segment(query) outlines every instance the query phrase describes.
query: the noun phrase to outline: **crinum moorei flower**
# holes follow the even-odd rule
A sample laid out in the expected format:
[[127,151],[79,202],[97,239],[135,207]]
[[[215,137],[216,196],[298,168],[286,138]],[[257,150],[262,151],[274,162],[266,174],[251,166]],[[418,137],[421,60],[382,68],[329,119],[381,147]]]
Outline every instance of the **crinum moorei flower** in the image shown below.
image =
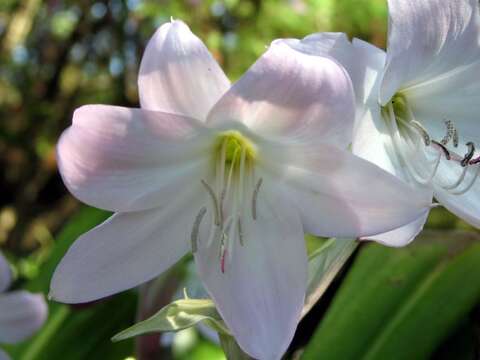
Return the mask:
[[[43,324],[47,316],[47,306],[44,298],[42,294],[32,294],[23,290],[7,291],[12,281],[12,274],[9,264],[0,252],[0,343],[6,343],[10,344],[22,341],[34,334]],[[7,355],[0,349],[0,359],[8,359]]]
[[54,274],[50,295],[57,300],[70,303],[91,301],[136,286],[159,275],[191,250],[201,279],[223,318],[244,351],[258,359],[280,358],[292,339],[304,301],[307,277],[307,256],[304,241],[304,232],[325,236],[360,237],[386,231],[407,223],[428,211],[432,194],[412,189],[390,174],[346,151],[351,139],[354,116],[354,98],[350,79],[343,68],[330,59],[302,54],[283,44],[273,44],[242,78],[232,85],[201,41],[179,20],[160,27],[148,44],[140,67],[139,90],[141,109],[96,105],[85,106],[75,111],[72,125],[62,136],[58,145],[59,168],[67,187],[79,199],[94,206],[116,212],[109,220],[80,237],[68,251]]
[[[389,0],[389,32],[387,52],[355,38],[351,44],[343,33],[313,34],[302,40],[285,40],[294,48],[305,53],[334,57],[346,68],[352,78],[357,100],[357,116],[352,147],[354,153],[374,163],[416,187],[433,189],[435,198],[446,208],[474,226],[480,227],[480,156],[476,148],[480,143],[480,127],[478,123],[478,110],[480,102],[480,26],[478,0],[426,0],[422,1]],[[413,240],[423,227],[428,214],[424,214],[410,224],[389,232],[368,237],[392,246],[403,246]]]

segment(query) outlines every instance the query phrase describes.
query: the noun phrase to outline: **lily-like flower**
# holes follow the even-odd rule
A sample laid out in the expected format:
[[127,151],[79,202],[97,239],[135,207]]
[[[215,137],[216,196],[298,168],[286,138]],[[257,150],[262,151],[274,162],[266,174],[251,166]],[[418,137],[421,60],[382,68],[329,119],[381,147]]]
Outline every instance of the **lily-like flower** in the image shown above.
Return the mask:
[[[376,164],[415,187],[432,189],[437,200],[449,210],[474,226],[480,227],[480,157],[476,147],[480,142],[480,127],[478,121],[480,106],[480,23],[478,0],[425,0],[421,1],[389,0],[389,32],[387,52],[355,38],[351,44],[344,34],[336,33],[313,34],[300,41],[288,40],[289,44],[298,50],[311,54],[332,56],[345,66],[352,79],[357,99],[357,120],[352,149],[354,153]],[[425,213],[408,225],[370,238],[394,246],[402,246],[411,242],[421,230],[427,218]]]
[[[43,324],[47,316],[47,306],[44,298],[42,294],[32,294],[26,291],[21,290],[6,292],[11,282],[12,275],[11,270],[6,260],[0,252],[0,343],[16,343],[22,341],[35,333]],[[0,359],[7,358],[5,353],[0,350]]]
[[351,82],[345,70],[332,60],[300,53],[283,44],[273,44],[239,81],[232,85],[201,41],[181,21],[173,21],[160,27],[148,44],[140,67],[139,90],[141,110],[99,105],[83,106],[74,113],[72,126],[62,135],[58,145],[58,163],[65,184],[74,195],[85,203],[116,212],[109,220],[80,237],[69,250],[57,268],[51,283],[51,298],[68,303],[87,302],[136,286],[159,275],[191,250],[201,279],[223,318],[244,351],[257,359],[278,359],[291,341],[303,306],[307,279],[307,258],[304,240],[304,232],[325,236],[359,237],[386,231],[407,223],[429,210],[431,195],[412,189],[390,174],[345,150],[350,142],[354,119],[354,97]]

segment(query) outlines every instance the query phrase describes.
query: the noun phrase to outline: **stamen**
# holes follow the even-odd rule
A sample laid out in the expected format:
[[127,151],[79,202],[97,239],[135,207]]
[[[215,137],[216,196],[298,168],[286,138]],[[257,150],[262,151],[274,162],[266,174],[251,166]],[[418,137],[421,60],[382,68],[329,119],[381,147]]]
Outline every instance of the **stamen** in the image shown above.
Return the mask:
[[202,179],[201,182],[203,184],[207,191],[210,195],[211,196],[215,211],[215,221],[214,219],[215,225],[220,226],[220,211],[219,206],[216,195],[215,194],[213,190],[210,186],[206,181]]
[[446,147],[442,144],[434,140],[431,140],[431,142],[441,149],[445,155],[446,159],[449,160],[451,159],[451,157],[450,153]]
[[455,191],[451,191],[451,194],[456,195],[462,195],[469,191],[474,184],[478,177],[480,172],[480,165],[477,165],[476,171],[469,184],[462,190],[454,192]]
[[449,141],[453,138],[455,130],[455,128],[452,122],[453,121],[447,120],[444,121],[447,131],[447,132],[443,139],[441,140],[441,144],[445,146],[446,145],[447,145]]
[[476,158],[471,160],[470,162],[469,160],[469,165],[474,165],[480,163],[480,156]]
[[466,143],[466,147],[467,145],[469,149],[468,151],[465,155],[461,162],[461,166],[464,167],[465,167],[469,164],[473,157],[475,152],[475,146],[473,142],[470,142]]
[[222,253],[220,261],[222,275],[223,274],[225,273],[225,262],[226,258],[227,250],[228,249],[224,248]]
[[454,129],[453,138],[453,144],[455,148],[457,148],[459,144],[459,137],[457,129]]
[[239,241],[241,246],[244,246],[244,237],[242,227],[241,219],[239,218],[238,217],[237,223],[238,229]]
[[260,178],[257,183],[253,193],[252,200],[252,216],[253,220],[256,220],[257,216],[257,199],[260,188],[264,179]]
[[191,238],[192,253],[195,253],[198,249],[198,240],[199,230],[201,222],[205,215],[207,210],[206,207],[202,207],[197,216],[196,217],[194,224],[192,229]]
[[419,131],[423,139],[425,146],[429,146],[431,142],[430,136],[429,135],[427,131],[419,122],[415,120],[411,120],[410,123],[415,129]]
[[452,190],[457,188],[463,181],[467,172],[468,168],[467,166],[464,166],[461,174],[459,177],[456,182],[449,186],[444,186],[443,188],[446,190]]
[[224,273],[225,273],[225,263],[227,251],[225,244],[226,237],[227,237],[225,232],[222,232],[220,247],[220,255],[219,253],[221,272]]

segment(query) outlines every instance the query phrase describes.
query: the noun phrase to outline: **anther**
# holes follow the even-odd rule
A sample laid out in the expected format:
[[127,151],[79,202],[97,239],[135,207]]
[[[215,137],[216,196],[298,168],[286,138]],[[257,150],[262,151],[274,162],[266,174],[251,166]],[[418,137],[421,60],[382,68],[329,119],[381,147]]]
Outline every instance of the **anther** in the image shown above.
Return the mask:
[[445,120],[445,124],[447,132],[443,139],[441,140],[441,144],[445,146],[446,145],[447,145],[450,140],[454,137],[455,129],[454,125],[453,125],[452,121],[449,120]]
[[420,132],[421,135],[423,139],[425,146],[429,146],[431,142],[430,136],[429,135],[427,131],[419,122],[415,120],[411,120],[410,122],[413,127]]
[[475,151],[475,146],[473,142],[469,142],[465,145],[469,148],[467,153],[466,153],[464,157],[461,161],[461,166],[464,167],[470,164],[470,162],[472,159],[474,155]]
[[457,148],[459,144],[459,138],[457,129],[454,129],[453,138],[453,144],[455,148]]
[[220,255],[219,253],[221,272],[224,273],[225,273],[225,262],[227,250],[225,244],[225,240],[227,236],[226,235],[224,231],[221,236],[220,251]]
[[241,246],[244,246],[244,237],[243,232],[241,219],[239,217],[237,223],[238,229],[239,241]]
[[450,152],[448,150],[444,145],[434,140],[431,140],[431,142],[439,147],[443,152],[447,160],[450,160],[451,158]]
[[252,198],[252,216],[253,220],[256,220],[257,216],[257,199],[260,188],[264,179],[260,178],[257,183],[254,190]]
[[191,241],[192,253],[195,253],[198,249],[198,238],[201,221],[202,221],[205,215],[207,210],[206,207],[202,207],[197,216],[196,217],[192,230],[191,237]]
[[215,221],[214,219],[215,225],[220,226],[220,216],[221,218],[220,210],[217,198],[213,190],[207,182],[202,179],[201,182],[204,186],[211,197],[214,205],[215,213]]

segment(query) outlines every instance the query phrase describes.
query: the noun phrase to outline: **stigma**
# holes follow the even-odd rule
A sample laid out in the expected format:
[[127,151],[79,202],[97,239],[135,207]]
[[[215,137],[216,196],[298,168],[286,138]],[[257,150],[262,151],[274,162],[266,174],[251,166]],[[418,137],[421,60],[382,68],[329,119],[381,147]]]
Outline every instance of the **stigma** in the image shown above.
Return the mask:
[[[434,184],[453,195],[463,195],[471,189],[477,180],[480,173],[480,156],[476,155],[476,148],[473,142],[460,143],[460,134],[453,121],[449,119],[443,119],[444,133],[443,137],[435,139],[421,123],[416,119],[405,94],[397,93],[382,109],[381,113],[391,137],[393,146],[400,162],[406,170],[411,180],[422,185],[429,185]],[[450,167],[455,167],[458,171],[458,178],[449,184],[439,180],[437,176],[442,163]],[[467,149],[464,154],[458,154],[459,145]]]
[[[238,242],[241,247],[245,246],[245,232],[249,230],[245,225],[245,216],[249,216],[253,221],[257,220],[257,209],[263,178],[255,176],[255,167],[259,151],[253,141],[239,131],[235,130],[219,132],[212,146],[212,176],[207,179],[199,179],[205,194],[205,204],[199,211],[193,222],[191,237],[192,254],[202,247],[216,248],[218,252],[218,265],[221,272],[226,273],[229,262],[234,252],[234,243]],[[200,231],[205,219],[210,219],[204,227],[206,231]],[[210,216],[206,216],[207,212]]]

